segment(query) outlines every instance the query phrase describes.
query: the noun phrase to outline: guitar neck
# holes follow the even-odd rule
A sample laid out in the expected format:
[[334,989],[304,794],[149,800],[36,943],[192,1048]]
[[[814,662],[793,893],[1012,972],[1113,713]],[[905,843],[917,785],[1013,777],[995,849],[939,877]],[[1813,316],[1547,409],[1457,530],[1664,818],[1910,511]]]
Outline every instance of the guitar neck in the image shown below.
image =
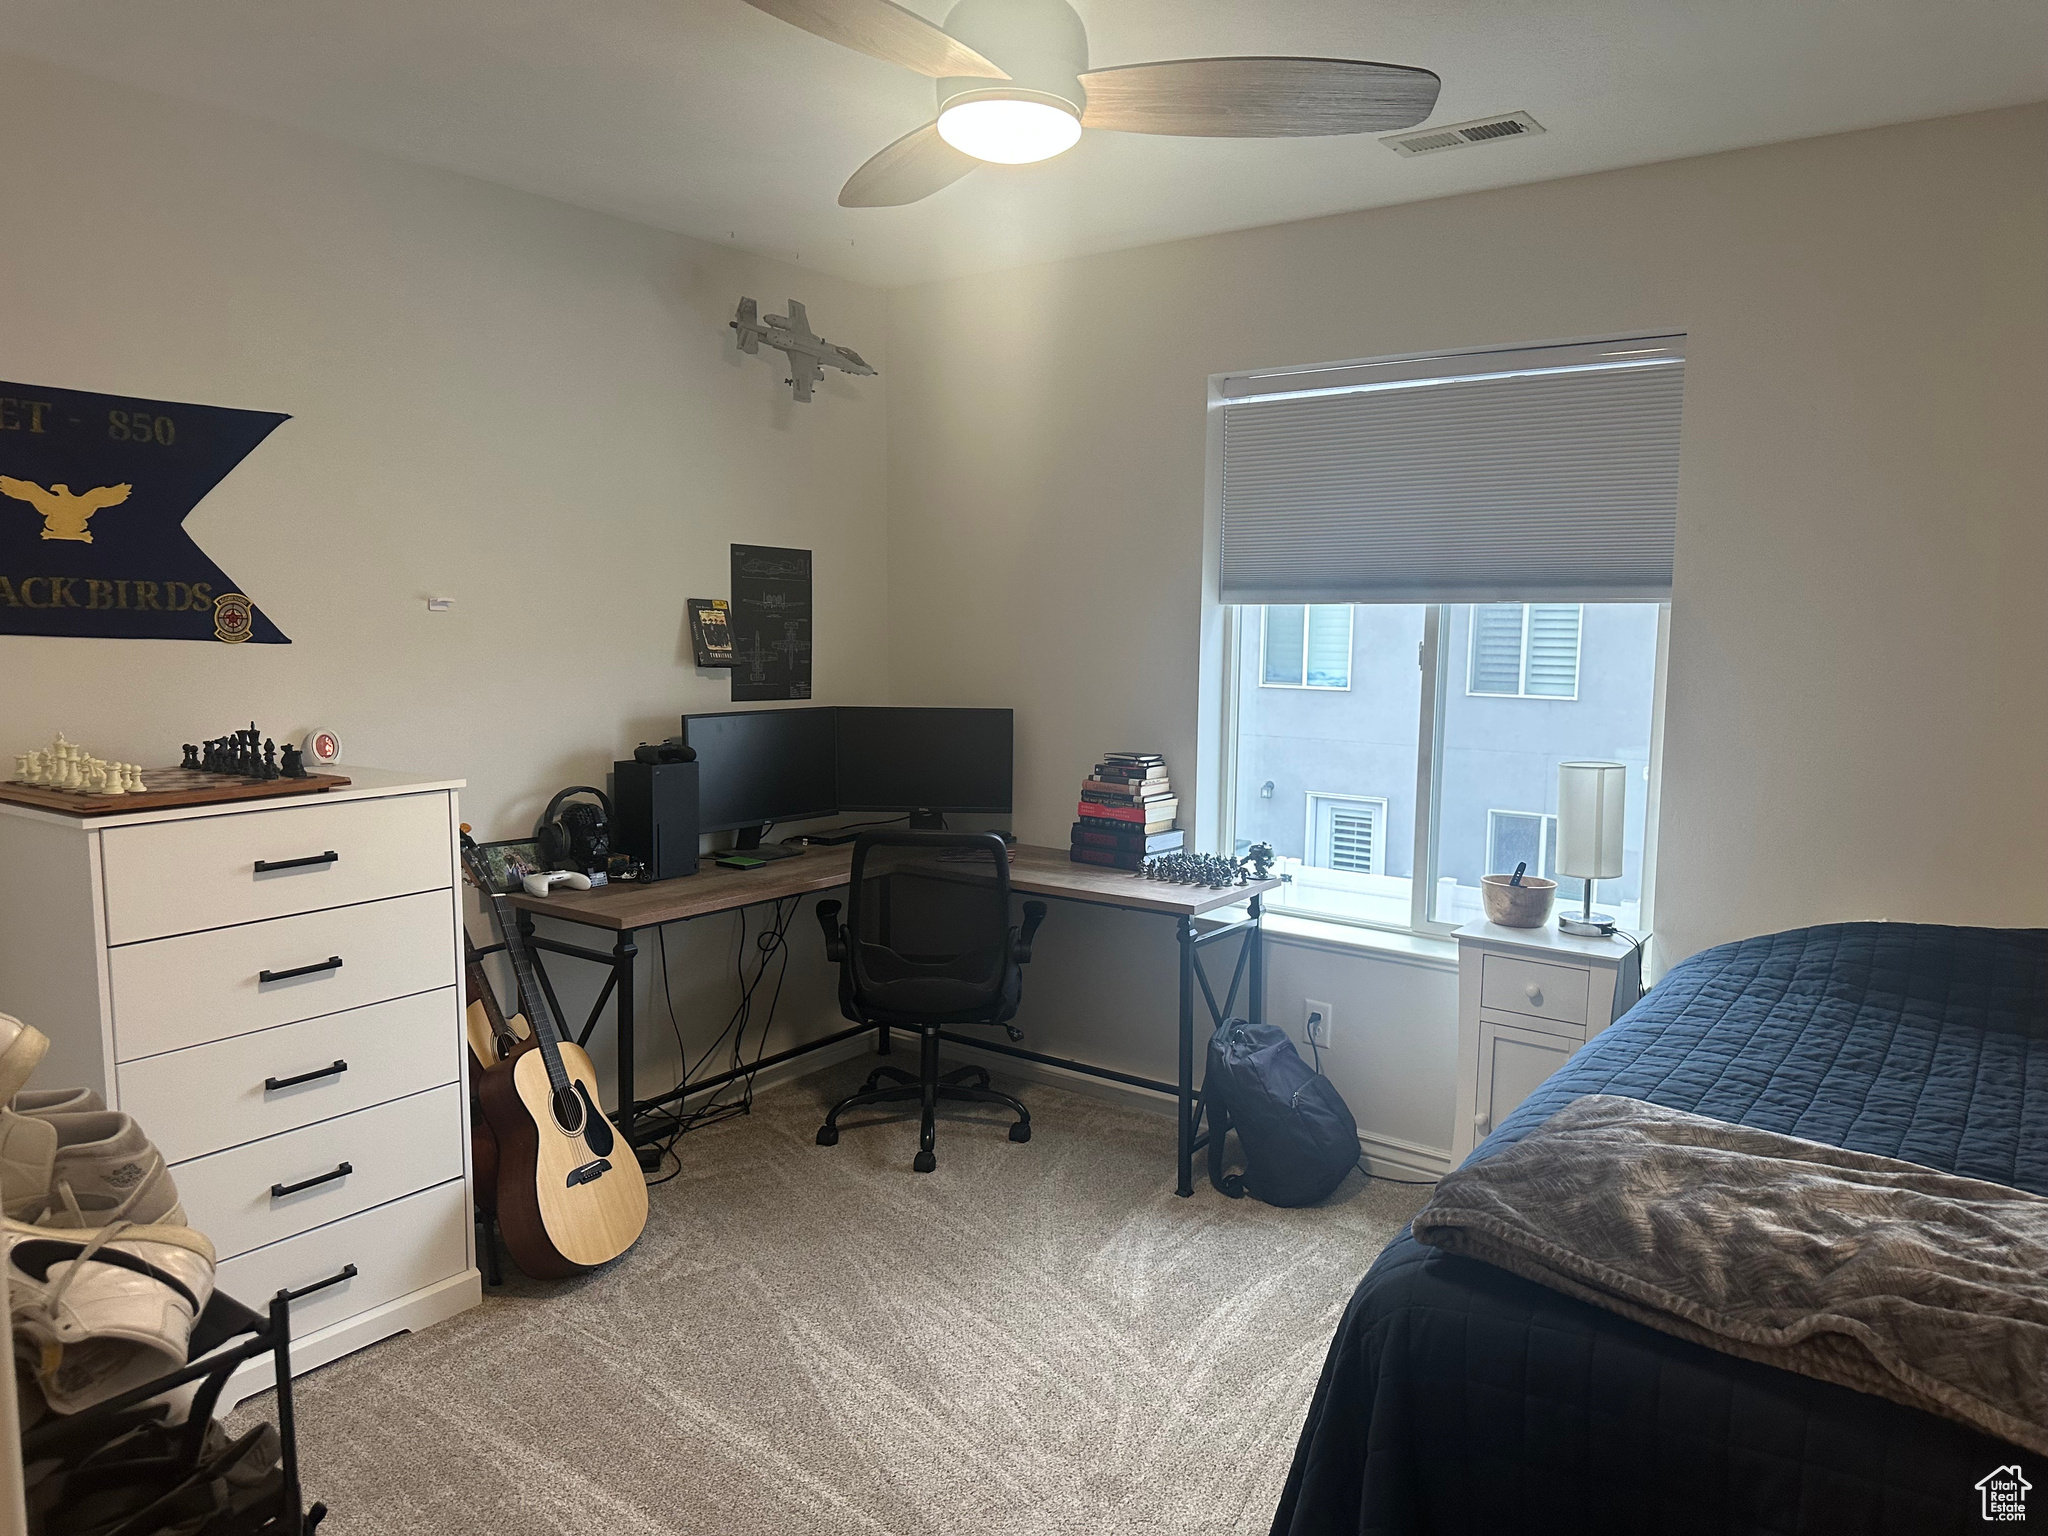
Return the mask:
[[562,1036],[537,975],[523,935],[506,896],[491,887],[486,869],[466,851],[474,881],[488,897],[497,928],[514,971],[520,996],[525,1000],[530,1023],[553,1090],[563,1095],[572,1092],[572,1082],[562,1062],[558,1046]]

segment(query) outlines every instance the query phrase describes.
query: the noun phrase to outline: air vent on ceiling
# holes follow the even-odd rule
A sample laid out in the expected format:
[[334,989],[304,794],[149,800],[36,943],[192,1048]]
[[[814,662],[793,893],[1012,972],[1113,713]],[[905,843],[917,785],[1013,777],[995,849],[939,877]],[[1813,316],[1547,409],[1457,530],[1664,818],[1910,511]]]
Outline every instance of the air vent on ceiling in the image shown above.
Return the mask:
[[1414,157],[1468,146],[1545,133],[1543,127],[1527,112],[1520,111],[1462,123],[1450,124],[1382,138],[1381,142],[1403,157]]

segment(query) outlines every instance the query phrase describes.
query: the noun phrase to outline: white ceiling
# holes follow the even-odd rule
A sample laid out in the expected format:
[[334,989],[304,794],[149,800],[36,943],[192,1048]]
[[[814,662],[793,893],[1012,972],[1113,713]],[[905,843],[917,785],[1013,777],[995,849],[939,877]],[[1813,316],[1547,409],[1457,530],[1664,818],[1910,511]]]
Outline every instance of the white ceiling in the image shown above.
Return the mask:
[[[1434,123],[1526,108],[1549,130],[1545,136],[1404,161],[1372,137],[1284,141],[1194,140],[1091,132],[1074,151],[1038,166],[983,169],[919,206],[840,210],[836,190],[866,156],[932,116],[931,82],[812,37],[732,0],[0,0],[0,48],[251,114],[603,211],[889,285],[1770,142],[2048,98],[2048,0],[1166,0],[1077,0],[1097,66],[1169,57],[1261,53],[1359,57],[1429,67],[1445,80]],[[922,14],[942,20],[948,0],[909,0]]]

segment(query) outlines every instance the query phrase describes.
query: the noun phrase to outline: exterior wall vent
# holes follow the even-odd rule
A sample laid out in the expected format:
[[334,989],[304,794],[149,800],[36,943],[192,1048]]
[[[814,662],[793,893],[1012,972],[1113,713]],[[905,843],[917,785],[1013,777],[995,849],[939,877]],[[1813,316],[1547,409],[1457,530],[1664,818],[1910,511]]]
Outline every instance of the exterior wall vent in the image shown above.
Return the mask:
[[1413,157],[1490,142],[1542,134],[1546,131],[1528,112],[1517,112],[1384,137],[1381,142],[1402,157]]

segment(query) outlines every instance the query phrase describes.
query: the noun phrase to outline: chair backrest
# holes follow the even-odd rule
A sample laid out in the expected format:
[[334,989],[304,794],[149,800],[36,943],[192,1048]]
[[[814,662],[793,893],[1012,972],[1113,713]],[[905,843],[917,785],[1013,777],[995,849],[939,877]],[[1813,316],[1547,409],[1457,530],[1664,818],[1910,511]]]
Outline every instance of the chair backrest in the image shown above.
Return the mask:
[[864,833],[856,840],[849,883],[847,979],[855,999],[899,1016],[926,1015],[943,1020],[968,1019],[1000,1009],[1016,968],[1011,953],[1009,860],[1004,843],[994,834],[892,830]]

